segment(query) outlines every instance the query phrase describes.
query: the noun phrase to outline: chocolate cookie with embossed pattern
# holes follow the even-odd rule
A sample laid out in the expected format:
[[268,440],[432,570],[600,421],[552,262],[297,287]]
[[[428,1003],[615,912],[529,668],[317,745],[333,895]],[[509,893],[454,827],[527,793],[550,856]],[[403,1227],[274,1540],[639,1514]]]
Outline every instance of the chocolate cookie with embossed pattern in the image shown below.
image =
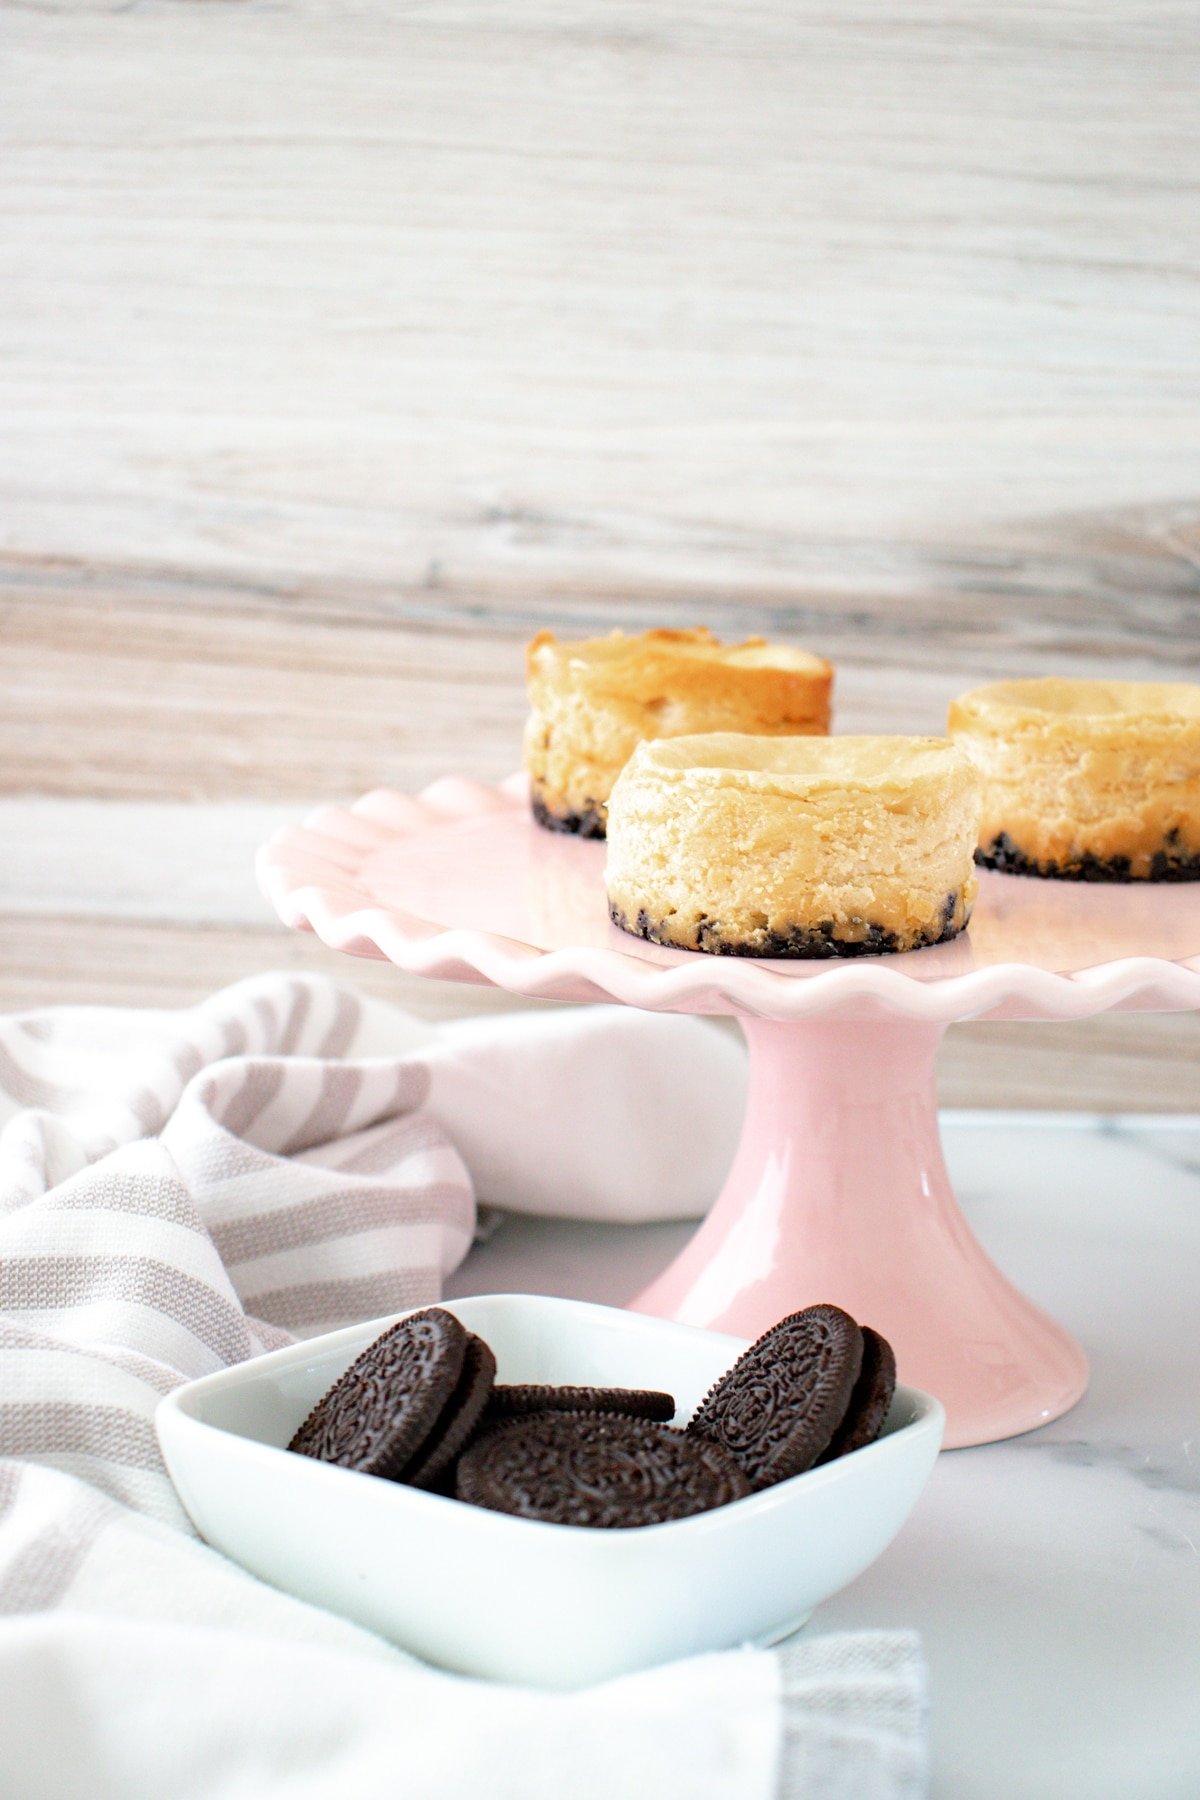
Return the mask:
[[845,1415],[860,1374],[863,1355],[862,1333],[853,1319],[837,1307],[823,1303],[786,1317],[757,1340],[712,1388],[686,1429],[689,1434],[717,1442],[733,1456],[756,1488],[764,1488],[810,1468],[826,1450]]
[[488,1421],[543,1411],[568,1411],[586,1413],[614,1414],[662,1422],[672,1419],[676,1409],[674,1397],[667,1392],[592,1386],[559,1386],[544,1384],[501,1384],[494,1388],[488,1403]]
[[652,1422],[608,1414],[581,1414],[558,1411],[529,1414],[505,1421],[478,1439],[459,1461],[455,1493],[461,1501],[543,1523],[605,1528],[632,1528],[692,1516],[749,1494],[750,1480],[719,1445]]
[[290,1442],[289,1450],[351,1469],[396,1480],[428,1439],[461,1378],[469,1334],[451,1313],[435,1307],[409,1316],[375,1339],[311,1411]]
[[891,1406],[896,1384],[896,1363],[892,1348],[885,1338],[868,1326],[862,1326],[863,1348],[862,1368],[845,1415],[828,1447],[818,1460],[821,1464],[873,1443],[882,1429]]

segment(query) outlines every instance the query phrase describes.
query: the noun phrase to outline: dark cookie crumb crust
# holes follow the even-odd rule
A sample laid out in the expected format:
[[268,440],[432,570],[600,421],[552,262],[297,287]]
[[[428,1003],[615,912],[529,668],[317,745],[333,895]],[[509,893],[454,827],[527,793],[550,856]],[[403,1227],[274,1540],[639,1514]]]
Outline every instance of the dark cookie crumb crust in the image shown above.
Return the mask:
[[868,924],[863,938],[850,940],[836,935],[838,928],[834,921],[824,921],[817,927],[793,927],[786,933],[774,931],[759,933],[754,943],[725,937],[718,921],[702,921],[696,946],[681,945],[642,908],[632,924],[623,910],[610,904],[610,919],[622,930],[666,947],[691,949],[716,955],[762,958],[824,959],[897,953],[944,943],[959,935],[966,923],[956,926],[953,922],[958,903],[958,893],[947,895],[939,924],[905,944],[895,933],[876,924]]
[[978,865],[1008,874],[1040,878],[1096,883],[1177,882],[1200,880],[1200,856],[1180,854],[1169,848],[1155,852],[1147,876],[1134,876],[1131,872],[1131,859],[1123,856],[1100,860],[1089,853],[1071,863],[1039,862],[1026,856],[1007,833],[999,833],[986,848],[977,849],[974,860]]
[[531,809],[536,822],[547,830],[588,838],[604,839],[606,835],[606,815],[600,808],[593,806],[580,811],[553,812],[538,796],[531,796]]

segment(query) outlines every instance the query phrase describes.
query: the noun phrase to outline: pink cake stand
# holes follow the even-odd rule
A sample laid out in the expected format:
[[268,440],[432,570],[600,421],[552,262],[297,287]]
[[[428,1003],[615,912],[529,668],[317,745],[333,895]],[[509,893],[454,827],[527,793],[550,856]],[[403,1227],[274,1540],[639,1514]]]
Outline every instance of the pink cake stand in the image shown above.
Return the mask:
[[609,923],[602,880],[604,845],[545,832],[530,821],[521,777],[494,788],[450,778],[414,797],[376,791],[347,810],[328,807],[277,835],[260,855],[260,881],[283,920],[350,954],[388,960],[411,972],[563,1001],[613,1001],[642,1009],[737,1016],[750,1044],[750,1093],[741,1141],[724,1189],[685,1250],[633,1305],[681,1321],[754,1336],[792,1309],[830,1300],[882,1331],[895,1346],[902,1380],[936,1394],[946,1406],[951,1447],[1003,1439],[1057,1418],[1084,1393],[1088,1363],[1078,1343],[1012,1286],[979,1246],[954,1197],[941,1153],[935,1096],[934,1056],[947,1023],[968,1019],[1074,1019],[1116,1009],[1200,1009],[1200,887],[1102,886],[1049,882],[985,873],[970,931],[948,945],[899,955],[832,961],[741,960],[662,949],[623,934]]

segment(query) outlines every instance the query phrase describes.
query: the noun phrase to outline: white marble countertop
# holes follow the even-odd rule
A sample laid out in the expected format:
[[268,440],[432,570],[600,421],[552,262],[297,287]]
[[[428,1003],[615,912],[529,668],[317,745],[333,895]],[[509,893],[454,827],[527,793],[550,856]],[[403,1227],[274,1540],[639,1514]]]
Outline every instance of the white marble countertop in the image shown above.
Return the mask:
[[[909,1525],[875,1566],[818,1612],[809,1630],[902,1625],[920,1629],[930,1665],[934,1800],[1197,1800],[1200,1783],[1200,1120],[1097,1120],[994,1114],[945,1116],[945,1150],[957,1191],[983,1243],[1007,1274],[1079,1336],[1093,1361],[1090,1391],[1071,1413],[1046,1428],[1006,1443],[944,1453]],[[510,1218],[458,1270],[450,1294],[517,1289],[623,1302],[671,1258],[691,1226],[612,1227]]]

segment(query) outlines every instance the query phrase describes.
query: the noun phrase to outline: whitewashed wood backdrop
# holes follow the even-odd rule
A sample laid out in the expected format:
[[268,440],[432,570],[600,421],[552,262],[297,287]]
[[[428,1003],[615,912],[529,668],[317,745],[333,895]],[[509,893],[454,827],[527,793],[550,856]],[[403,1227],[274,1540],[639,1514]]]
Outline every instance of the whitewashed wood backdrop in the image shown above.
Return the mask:
[[[1200,34],[1194,0],[742,5],[691,0],[398,4],[262,0],[0,3],[0,824],[3,1006],[73,998],[175,1002],[267,964],[327,966],[429,1012],[497,1002],[338,960],[275,930],[253,892],[248,859],[263,830],[316,798],[426,780],[451,766],[492,777],[514,765],[523,706],[520,646],[534,627],[693,622],[793,636],[837,659],[841,728],[938,729],[950,695],[979,679],[1032,670],[1193,677],[1200,666]],[[962,1027],[948,1040],[943,1095],[976,1103],[1195,1106],[1200,1095],[1200,1025],[1135,1017],[1080,1027]]]

